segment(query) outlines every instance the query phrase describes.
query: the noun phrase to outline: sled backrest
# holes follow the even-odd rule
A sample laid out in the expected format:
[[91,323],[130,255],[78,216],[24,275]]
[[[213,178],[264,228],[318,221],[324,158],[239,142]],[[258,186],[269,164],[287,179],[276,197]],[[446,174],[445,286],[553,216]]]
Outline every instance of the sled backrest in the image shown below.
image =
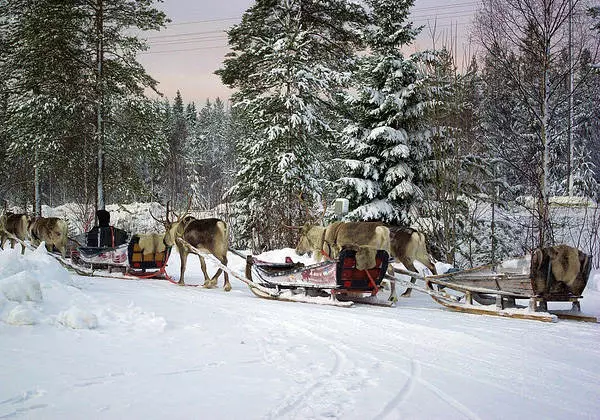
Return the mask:
[[337,263],[336,272],[337,283],[338,287],[348,290],[369,291],[373,291],[374,285],[379,286],[386,273],[389,262],[389,255],[387,251],[383,250],[377,250],[376,257],[376,263],[375,267],[365,270],[360,270],[356,268],[356,249],[345,248],[340,251],[339,258]]
[[136,269],[157,269],[166,265],[170,253],[171,247],[157,247],[150,250],[140,247],[140,235],[133,235],[128,247],[128,258],[130,267]]

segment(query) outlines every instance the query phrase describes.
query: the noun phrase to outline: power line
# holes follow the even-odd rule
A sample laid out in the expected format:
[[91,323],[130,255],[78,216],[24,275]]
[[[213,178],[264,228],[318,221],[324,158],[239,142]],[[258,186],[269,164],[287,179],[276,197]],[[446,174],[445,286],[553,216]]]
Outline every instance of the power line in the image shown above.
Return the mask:
[[[433,6],[427,7],[417,8],[410,10],[410,13],[432,10],[440,10],[462,8],[479,5],[481,3],[478,1],[472,1],[470,2],[466,2],[458,3],[447,5]],[[188,25],[208,23],[212,23],[238,20],[241,20],[241,16],[236,17],[220,18],[191,21],[185,21],[167,24],[166,27]]]
[[[149,37],[145,38],[153,45],[156,45],[164,43],[170,43],[183,42],[187,43],[191,40],[196,39],[201,39],[203,35],[218,34],[226,37],[227,35],[225,30],[220,30],[200,31],[158,36]],[[465,17],[470,17],[473,15],[469,13],[470,14],[452,14],[447,16],[433,15],[428,16],[422,15],[418,17],[411,17],[413,18],[412,22],[416,25],[421,25],[426,24],[433,20],[442,21],[452,19],[459,19]]]
[[[228,49],[230,45],[226,44],[220,44],[222,45],[206,46],[201,46],[194,48],[188,48],[168,50],[150,51],[145,51],[138,54],[145,55],[149,55],[158,54],[162,55],[167,54],[185,52],[191,52],[207,50],[212,49]],[[453,27],[460,27],[468,24],[471,22],[464,22],[462,23],[453,23],[441,25],[437,25],[436,28]],[[162,46],[168,46],[166,45],[159,45]],[[215,39],[216,42],[219,39]]]

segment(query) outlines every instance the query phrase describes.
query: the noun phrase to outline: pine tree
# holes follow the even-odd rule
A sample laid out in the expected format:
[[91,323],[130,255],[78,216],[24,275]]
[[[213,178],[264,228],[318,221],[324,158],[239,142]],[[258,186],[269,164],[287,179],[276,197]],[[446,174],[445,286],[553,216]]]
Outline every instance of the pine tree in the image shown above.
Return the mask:
[[364,36],[370,52],[360,60],[356,87],[358,94],[348,96],[347,103],[350,114],[350,123],[345,130],[344,144],[347,155],[343,162],[348,169],[348,175],[338,180],[340,194],[350,200],[353,209],[347,217],[354,220],[380,220],[396,224],[407,224],[414,220],[417,213],[415,205],[422,196],[423,181],[418,171],[422,162],[429,157],[431,134],[425,123],[425,115],[435,102],[428,91],[426,79],[421,67],[427,59],[427,54],[417,54],[405,59],[400,49],[414,39],[417,32],[407,20],[412,1],[372,0],[368,2],[371,9],[371,24],[365,29]]
[[292,235],[282,233],[281,223],[292,224],[301,220],[299,196],[309,205],[326,191],[331,151],[335,144],[334,121],[334,96],[348,82],[348,70],[352,68],[358,28],[365,20],[364,11],[359,5],[340,0],[259,0],[244,15],[241,23],[229,30],[229,42],[233,51],[224,62],[224,68],[217,71],[225,84],[238,90],[232,97],[232,103],[245,115],[250,135],[238,144],[241,167],[230,195],[236,201],[247,232],[255,231],[259,249],[291,244]]
[[[6,91],[9,96],[8,119],[4,129],[10,143],[9,151],[15,159],[19,156],[28,157],[30,165],[40,172],[52,173],[66,179],[82,180],[76,186],[72,181],[64,186],[67,192],[72,185],[86,200],[97,191],[98,205],[103,206],[105,187],[123,186],[118,183],[104,182],[104,171],[124,165],[119,149],[124,138],[131,142],[140,142],[141,149],[147,149],[147,133],[140,137],[124,136],[129,129],[118,124],[116,114],[127,109],[145,119],[144,126],[149,127],[154,116],[147,114],[148,105],[142,102],[145,87],[156,88],[156,82],[149,77],[135,58],[136,53],[145,48],[144,43],[127,32],[132,28],[144,30],[157,29],[165,23],[165,15],[152,7],[152,1],[97,0],[89,2],[48,0],[39,1],[16,0],[0,3],[0,30],[10,46],[0,65],[0,79],[7,80]],[[89,171],[92,163],[97,160],[97,171]],[[103,164],[105,155],[113,161],[107,165]]]

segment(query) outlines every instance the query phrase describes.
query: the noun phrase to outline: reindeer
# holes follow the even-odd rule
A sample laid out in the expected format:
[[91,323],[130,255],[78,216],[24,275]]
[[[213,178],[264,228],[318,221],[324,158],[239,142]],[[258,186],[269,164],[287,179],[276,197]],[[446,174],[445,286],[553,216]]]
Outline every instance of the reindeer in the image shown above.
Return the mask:
[[[151,217],[155,220],[164,225],[166,232],[164,238],[165,245],[170,246],[176,245],[180,256],[181,264],[179,284],[184,285],[184,276],[186,267],[187,257],[190,252],[188,248],[181,244],[177,239],[180,238],[195,248],[207,251],[217,258],[223,265],[227,265],[228,237],[228,228],[225,222],[217,218],[201,219],[196,219],[187,214],[191,204],[191,197],[187,208],[181,216],[173,213],[178,219],[174,221],[169,220],[169,201],[166,207],[166,219],[162,220],[157,218],[150,212]],[[213,278],[209,278],[206,268],[204,257],[198,255],[205,280],[204,287],[213,287],[217,285],[218,278],[223,271],[220,267]],[[231,291],[228,273],[224,271],[224,291]]]
[[68,239],[68,226],[66,222],[60,218],[54,217],[45,218],[43,217],[39,217],[30,221],[28,228],[29,235],[33,245],[37,247],[44,240],[46,248],[50,253],[54,246],[60,251],[63,258],[66,258],[67,245]]
[[[545,248],[538,248],[532,254],[530,274],[533,288],[536,294],[546,298],[557,292],[570,293],[576,296],[580,296],[585,288],[591,268],[591,257],[577,249],[563,244]],[[548,308],[544,302],[542,306],[544,310]]]
[[[425,235],[413,229],[395,226],[389,227],[380,222],[336,222],[326,227],[308,224],[299,228],[300,236],[296,251],[299,255],[312,251],[316,261],[322,260],[322,255],[326,255],[333,259],[337,258],[342,248],[353,248],[362,254],[356,256],[361,260],[361,266],[368,268],[373,267],[375,249],[384,249],[394,258],[403,264],[409,270],[417,272],[414,264],[415,260],[422,263],[436,275],[436,270],[432,259],[427,251]],[[397,300],[394,281],[392,282],[390,300]],[[408,288],[401,296],[408,298],[411,294],[412,288]],[[415,283],[416,279],[411,277],[411,283]]]
[[[426,238],[423,233],[411,228],[405,227],[392,226],[390,229],[390,234],[391,256],[404,265],[409,271],[418,272],[413,261],[418,261],[427,267],[433,274],[437,274],[434,262],[427,250]],[[390,300],[396,300],[395,282],[391,282],[391,289]],[[410,297],[412,290],[410,287],[401,295],[404,297]],[[414,284],[416,280],[413,276],[410,281]]]
[[390,234],[389,229],[381,224],[366,222],[336,222],[326,227],[306,225],[301,228],[301,236],[295,251],[300,254],[312,251],[318,262],[325,256],[335,260],[343,248],[350,248],[357,251],[357,260],[361,263],[359,269],[370,269],[376,265],[376,250],[381,249],[390,253]]
[[[16,241],[11,235],[22,241],[26,240],[28,237],[28,229],[29,217],[25,214],[16,214],[8,212],[0,217],[0,248],[4,249],[4,244],[7,239],[11,242],[11,248],[14,248]],[[21,244],[22,247],[21,254],[24,254],[26,248],[24,244]]]

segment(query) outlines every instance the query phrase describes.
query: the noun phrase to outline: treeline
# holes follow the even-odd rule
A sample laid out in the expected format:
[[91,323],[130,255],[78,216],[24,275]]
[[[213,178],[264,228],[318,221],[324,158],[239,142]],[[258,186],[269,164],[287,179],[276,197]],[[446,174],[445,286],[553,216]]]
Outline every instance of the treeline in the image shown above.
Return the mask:
[[[0,199],[32,208],[36,202],[53,205],[71,201],[96,204],[154,200],[184,206],[191,194],[195,210],[215,209],[230,222],[234,245],[258,251],[292,245],[296,234],[287,228],[319,219],[333,220],[332,201],[339,196],[350,200],[349,220],[382,220],[390,224],[415,225],[428,232],[441,259],[463,265],[479,264],[561,240],[565,222],[552,211],[550,196],[600,197],[600,90],[597,9],[588,10],[582,1],[485,0],[477,15],[472,35],[481,53],[462,66],[451,46],[409,55],[403,52],[420,31],[408,19],[412,1],[367,0],[364,7],[344,0],[256,2],[228,32],[231,51],[217,73],[225,84],[236,90],[229,104],[215,98],[202,105],[184,102],[179,92],[172,102],[145,98],[144,89],[157,89],[157,84],[134,59],[146,46],[130,29],[159,29],[168,19],[148,2],[18,0],[0,4]],[[584,235],[599,237],[594,214]]]

